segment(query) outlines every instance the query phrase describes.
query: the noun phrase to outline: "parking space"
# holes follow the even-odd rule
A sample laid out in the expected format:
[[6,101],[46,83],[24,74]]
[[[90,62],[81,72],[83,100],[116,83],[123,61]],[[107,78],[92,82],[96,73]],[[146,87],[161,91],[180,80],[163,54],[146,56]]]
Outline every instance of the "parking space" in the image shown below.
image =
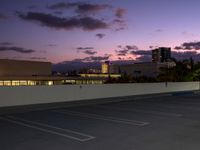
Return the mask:
[[126,101],[108,103],[106,104],[96,104],[84,106],[80,106],[68,107],[60,109],[56,109],[39,111],[35,111],[5,115],[0,116],[0,149],[5,150],[33,150],[37,149],[60,150],[64,150],[68,149],[73,150],[113,150],[128,150],[132,149],[137,150],[153,150],[158,149],[167,150],[171,149],[172,150],[199,150],[200,146],[199,142],[200,134],[200,95],[179,95],[177,96],[163,96],[151,98],[152,97],[134,100],[134,97]]

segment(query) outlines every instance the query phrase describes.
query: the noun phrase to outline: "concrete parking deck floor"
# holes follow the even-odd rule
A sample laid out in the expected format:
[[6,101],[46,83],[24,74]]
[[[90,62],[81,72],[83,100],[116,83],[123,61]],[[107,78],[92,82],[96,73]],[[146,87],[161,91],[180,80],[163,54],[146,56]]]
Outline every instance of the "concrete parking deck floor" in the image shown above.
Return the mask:
[[104,104],[100,104],[84,106],[72,107],[50,110],[28,112],[24,113],[12,114],[0,116],[0,150],[200,150],[200,95],[180,95],[178,96],[158,97],[135,100],[133,98],[128,101]]

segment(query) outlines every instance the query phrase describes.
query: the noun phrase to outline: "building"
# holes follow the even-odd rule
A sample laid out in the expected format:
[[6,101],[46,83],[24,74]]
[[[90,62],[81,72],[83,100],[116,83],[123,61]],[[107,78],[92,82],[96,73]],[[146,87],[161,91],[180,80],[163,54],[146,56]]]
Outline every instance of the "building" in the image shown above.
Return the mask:
[[102,62],[101,71],[100,73],[96,71],[96,73],[93,71],[86,73],[80,73],[79,75],[80,77],[91,78],[101,78],[105,80],[105,81],[109,79],[110,78],[120,78],[121,76],[121,74],[117,73],[114,72],[116,71],[111,71],[112,67],[110,66],[114,66],[108,61],[105,61],[103,64]]
[[107,78],[99,76],[94,77],[90,76],[80,77],[57,76],[52,76],[51,66],[51,62],[43,62],[16,60],[0,59],[0,86],[24,86],[45,85],[54,85],[75,84],[102,84],[107,81],[106,80]]
[[143,76],[150,77],[156,77],[158,76],[160,72],[160,68],[170,68],[175,66],[174,62],[170,62],[158,63],[150,62],[148,63],[137,63],[131,64],[115,65],[110,65],[110,72],[112,73],[124,75],[126,74],[126,75],[134,77],[139,77]]
[[102,66],[102,73],[113,74],[117,74],[126,75],[124,74],[134,77],[139,77],[143,76],[150,77],[157,77],[160,73],[160,68],[171,68],[175,66],[176,66],[175,62],[171,61],[171,48],[163,47],[161,47],[154,50],[152,50],[152,62],[142,63],[127,64],[119,65],[111,64],[108,62],[103,63]]
[[167,62],[171,59],[171,48],[161,47],[159,48],[158,48],[154,50],[152,50],[152,62],[156,63],[160,63]]
[[109,74],[109,70],[110,62],[109,61],[105,61],[102,65],[101,72],[104,74]]
[[51,64],[50,62],[46,62],[30,61],[14,60],[4,59],[0,59],[0,76],[13,76],[11,77],[18,76],[47,76],[51,75]]
[[111,74],[96,74],[92,73],[94,74],[78,74],[82,77],[87,77],[92,78],[90,77],[95,78],[95,77],[98,78],[104,78],[108,79],[109,77],[112,78],[120,78],[121,76],[121,74],[113,74],[115,73]]
[[75,77],[57,76],[19,76],[11,77],[13,76],[6,77],[2,77],[1,75],[0,80],[0,86],[29,86],[46,85],[50,86],[53,85],[58,85],[75,84],[103,84],[105,81],[106,83],[106,78],[88,77]]

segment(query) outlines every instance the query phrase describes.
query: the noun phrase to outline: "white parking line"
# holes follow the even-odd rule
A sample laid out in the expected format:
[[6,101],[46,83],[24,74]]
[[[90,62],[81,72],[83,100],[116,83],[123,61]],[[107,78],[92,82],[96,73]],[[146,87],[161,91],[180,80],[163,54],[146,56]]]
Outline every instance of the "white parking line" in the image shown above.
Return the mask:
[[[38,130],[48,133],[61,136],[67,138],[75,140],[82,142],[91,140],[95,138],[96,137],[92,136],[82,133],[70,130],[57,127],[41,123],[24,119],[12,116],[7,116],[5,117],[1,117],[0,119],[5,120],[12,123],[17,124],[22,126],[27,127]],[[73,136],[69,135],[70,133],[81,137],[81,136],[84,138],[80,138]],[[62,132],[57,132],[60,131]],[[69,134],[64,134],[67,133]],[[47,129],[48,128],[50,129]],[[58,131],[55,131],[56,130]]]
[[127,108],[122,108],[110,106],[93,106],[95,107],[105,109],[110,109],[117,110],[126,111],[133,112],[144,113],[149,114],[162,116],[177,117],[182,117],[183,115],[184,114],[170,113],[166,112],[154,111],[144,110],[132,108],[131,109]]
[[118,123],[131,125],[138,126],[144,126],[150,124],[149,122],[144,122],[133,120],[124,119],[120,118],[107,116],[101,115],[93,114],[82,112],[72,111],[66,110],[62,111],[64,110],[60,111],[52,111],[54,112],[64,114],[73,115],[83,117],[95,119],[107,121]]

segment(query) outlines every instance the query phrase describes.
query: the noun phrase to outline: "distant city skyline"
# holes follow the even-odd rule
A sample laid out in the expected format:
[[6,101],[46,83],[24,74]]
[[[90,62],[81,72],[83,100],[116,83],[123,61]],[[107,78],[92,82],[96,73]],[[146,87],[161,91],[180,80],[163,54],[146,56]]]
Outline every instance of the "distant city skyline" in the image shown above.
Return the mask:
[[199,17],[200,11],[199,9],[200,1],[196,0],[187,1],[177,0],[150,0],[142,0],[138,1],[134,0],[93,0],[87,1],[79,0],[72,0],[68,1],[64,0],[20,0],[16,1],[10,0],[0,0],[0,58],[32,60],[49,61],[53,63],[72,62],[83,62],[104,61],[109,60],[114,61],[118,60],[151,61],[151,50],[157,47],[171,47],[172,51],[172,57],[179,59],[183,59],[192,57],[196,60],[200,60],[200,32],[199,28],[200,24]]

